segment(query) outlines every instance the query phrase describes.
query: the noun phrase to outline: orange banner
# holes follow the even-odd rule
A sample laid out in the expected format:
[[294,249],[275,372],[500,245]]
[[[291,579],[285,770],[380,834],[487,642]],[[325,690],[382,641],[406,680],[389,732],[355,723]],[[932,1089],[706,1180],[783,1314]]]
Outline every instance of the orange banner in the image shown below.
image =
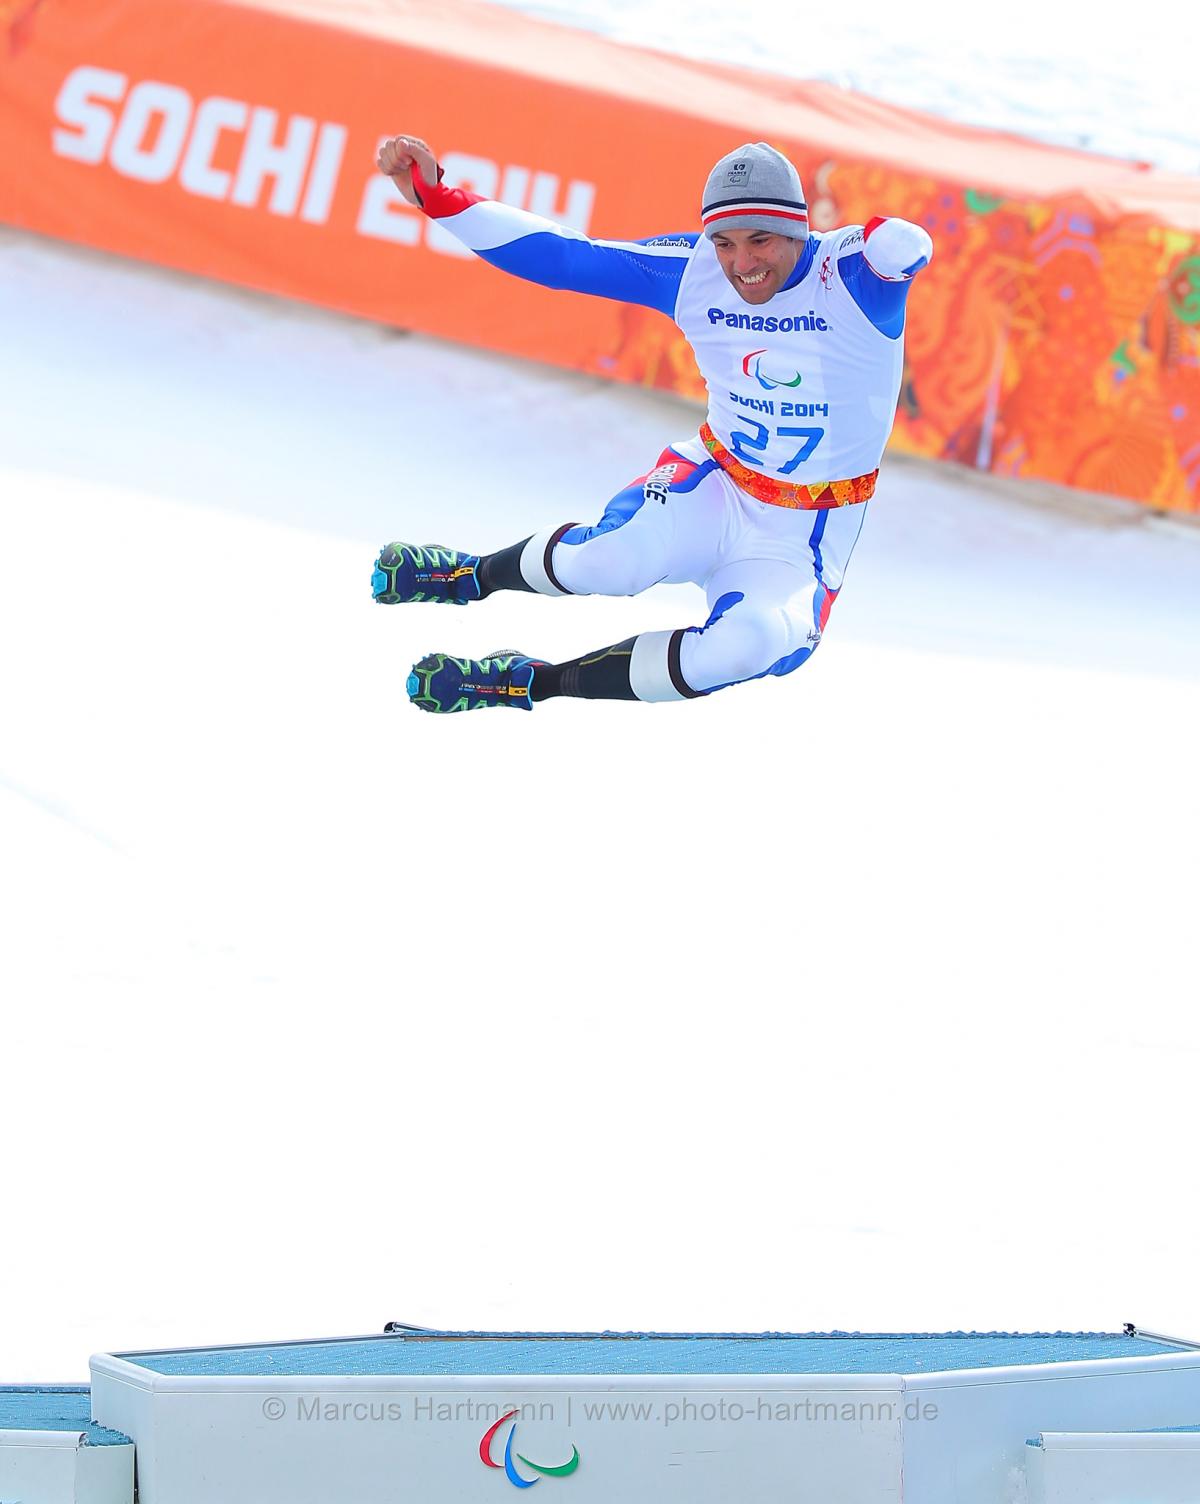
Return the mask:
[[769,139],[799,165],[816,230],[894,213],[926,225],[937,251],[910,299],[906,371],[893,443],[911,452],[1128,497],[1165,510],[1200,511],[1200,182],[940,121],[831,88],[652,54],[466,0],[260,0],[0,0],[0,220],[67,239],[394,324],[597,374],[700,396],[691,354],[669,321],[648,311],[524,285],[476,261],[401,199],[372,166],[379,137],[404,129],[431,140],[451,180],[602,236],[630,238],[697,228],[700,190],[712,162],[745,139]]

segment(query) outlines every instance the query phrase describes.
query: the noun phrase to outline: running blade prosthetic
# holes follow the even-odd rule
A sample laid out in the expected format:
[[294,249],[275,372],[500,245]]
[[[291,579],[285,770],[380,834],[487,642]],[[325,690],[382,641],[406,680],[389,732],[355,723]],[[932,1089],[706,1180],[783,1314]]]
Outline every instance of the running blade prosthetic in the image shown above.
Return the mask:
[[442,653],[429,654],[415,664],[407,680],[406,689],[413,704],[425,711],[442,714],[505,705],[526,710],[532,709],[531,686],[538,661],[512,650],[497,650],[478,660],[458,658]]
[[481,598],[475,570],[480,559],[440,545],[414,545],[395,541],[385,546],[376,561],[372,579],[373,596],[377,602],[386,604],[423,602],[467,604]]

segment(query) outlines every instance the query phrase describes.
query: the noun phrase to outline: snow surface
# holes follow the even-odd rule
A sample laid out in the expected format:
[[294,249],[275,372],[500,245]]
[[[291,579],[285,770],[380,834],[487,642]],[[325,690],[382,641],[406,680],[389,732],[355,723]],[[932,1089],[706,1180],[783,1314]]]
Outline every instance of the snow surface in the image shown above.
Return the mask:
[[856,0],[841,7],[798,5],[792,0],[759,0],[739,13],[725,0],[497,0],[527,14],[600,33],[615,40],[707,60],[764,69],[773,74],[826,81],[870,96],[965,123],[1147,163],[1182,173],[1200,173],[1200,121],[1194,108],[1195,47],[1180,43],[1195,34],[1195,17],[1177,0],[1140,0],[1135,21],[1125,6],[1047,6],[1043,0],[1006,0],[1005,6],[964,5],[957,0]]
[[584,519],[698,420],[685,403],[471,352],[6,232],[0,235],[0,622],[4,643],[0,769],[0,1073],[5,1129],[0,1196],[0,1378],[24,1381],[82,1376],[89,1351],[378,1330],[386,1318],[454,1327],[756,1330],[1146,1327],[1200,1337],[1194,1145],[1200,1034],[1194,939],[1200,662],[1200,532],[1115,505],[1060,507],[950,468],[889,461],[825,643],[800,672],[680,705],[549,703],[528,714],[423,717],[402,694],[408,664],[425,650],[519,648],[559,659],[642,630],[697,621],[699,592],[666,588],[634,601],[499,597],[467,611],[374,606],[367,584],[377,544],[393,536],[490,549],[556,520]]

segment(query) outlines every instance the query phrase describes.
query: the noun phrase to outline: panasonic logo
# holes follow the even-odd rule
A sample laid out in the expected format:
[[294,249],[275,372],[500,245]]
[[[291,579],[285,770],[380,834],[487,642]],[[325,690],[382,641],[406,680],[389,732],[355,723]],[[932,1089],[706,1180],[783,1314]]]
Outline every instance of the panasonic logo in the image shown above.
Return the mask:
[[708,316],[711,325],[723,324],[729,328],[765,333],[816,332],[829,332],[830,326],[824,318],[816,315],[813,309],[807,313],[779,318],[774,316],[750,315],[744,312],[727,312],[717,307],[709,307]]

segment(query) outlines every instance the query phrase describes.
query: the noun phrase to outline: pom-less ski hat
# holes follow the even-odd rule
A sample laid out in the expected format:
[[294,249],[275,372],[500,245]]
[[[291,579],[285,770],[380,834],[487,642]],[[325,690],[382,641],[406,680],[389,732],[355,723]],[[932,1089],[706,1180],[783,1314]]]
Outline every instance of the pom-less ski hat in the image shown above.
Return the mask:
[[803,241],[808,236],[808,213],[800,178],[795,167],[779,152],[764,142],[742,146],[721,159],[712,170],[705,186],[702,203],[702,222],[704,234],[710,238],[721,230],[748,229],[769,231]]

